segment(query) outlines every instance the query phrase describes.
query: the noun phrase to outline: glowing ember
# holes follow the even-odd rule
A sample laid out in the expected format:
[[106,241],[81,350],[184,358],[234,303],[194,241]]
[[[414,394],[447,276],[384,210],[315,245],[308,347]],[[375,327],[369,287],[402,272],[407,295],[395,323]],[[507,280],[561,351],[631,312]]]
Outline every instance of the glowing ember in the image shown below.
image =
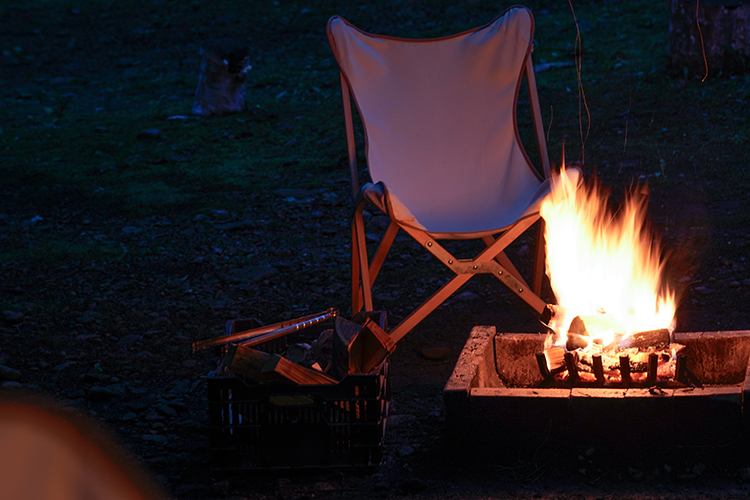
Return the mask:
[[571,321],[577,316],[606,315],[605,327],[598,331],[588,333],[597,343],[608,344],[619,334],[627,336],[635,332],[671,328],[675,312],[675,297],[672,291],[661,285],[663,262],[658,241],[654,240],[645,223],[646,203],[631,195],[615,214],[608,207],[606,194],[596,185],[590,187],[583,184],[577,169],[567,170],[563,167],[559,176],[553,178],[552,191],[542,204],[541,215],[546,222],[546,271],[562,312],[551,326],[556,334],[553,340],[556,345],[565,345]]

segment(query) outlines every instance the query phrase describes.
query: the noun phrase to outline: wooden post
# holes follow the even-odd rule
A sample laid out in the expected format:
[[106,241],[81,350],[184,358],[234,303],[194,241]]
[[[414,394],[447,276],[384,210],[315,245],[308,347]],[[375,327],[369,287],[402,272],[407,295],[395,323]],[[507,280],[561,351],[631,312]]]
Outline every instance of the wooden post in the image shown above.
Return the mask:
[[670,0],[671,12],[669,35],[669,71],[676,76],[685,76],[696,77],[717,76],[720,70],[725,74],[746,73],[750,67],[750,4],[741,0]]
[[245,107],[245,97],[247,74],[251,67],[249,63],[249,50],[246,46],[234,40],[226,39],[218,39],[204,43],[201,49],[201,69],[198,86],[192,112],[197,115],[218,115],[241,112]]

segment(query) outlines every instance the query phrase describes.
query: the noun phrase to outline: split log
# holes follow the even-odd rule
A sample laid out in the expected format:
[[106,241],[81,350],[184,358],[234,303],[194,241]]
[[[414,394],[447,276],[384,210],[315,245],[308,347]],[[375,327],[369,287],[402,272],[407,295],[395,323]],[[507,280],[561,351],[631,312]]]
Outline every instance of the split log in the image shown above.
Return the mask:
[[337,380],[322,373],[296,364],[276,354],[272,354],[262,368],[260,373],[272,377],[277,381],[295,384],[296,385],[309,385],[336,384]]
[[560,346],[554,346],[545,350],[544,353],[547,365],[551,374],[553,375],[562,371],[566,368],[565,359],[565,349]]
[[339,316],[334,323],[333,341],[332,362],[330,371],[331,375],[339,379],[345,377],[349,372],[349,355],[350,347],[352,343],[363,328],[362,324],[351,321]]
[[224,366],[228,366],[234,373],[243,375],[262,383],[270,382],[275,379],[273,376],[260,373],[263,367],[268,361],[271,355],[242,345],[231,345],[227,347],[227,353],[224,359]]
[[374,368],[378,366],[393,352],[396,344],[390,336],[376,323],[368,318],[349,346],[348,358],[349,362],[349,373],[370,373]]
[[536,357],[541,376],[546,380],[552,377],[548,366],[547,359],[544,352],[536,353]]

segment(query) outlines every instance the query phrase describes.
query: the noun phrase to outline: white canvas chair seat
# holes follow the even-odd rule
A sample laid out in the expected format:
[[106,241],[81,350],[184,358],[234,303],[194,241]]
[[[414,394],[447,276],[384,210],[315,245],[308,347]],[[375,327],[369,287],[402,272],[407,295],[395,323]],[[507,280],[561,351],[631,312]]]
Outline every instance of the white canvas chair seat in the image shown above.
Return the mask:
[[[512,7],[486,26],[451,36],[434,39],[403,39],[365,33],[336,15],[328,23],[329,41],[340,67],[350,167],[354,193],[360,200],[353,218],[353,311],[373,308],[370,288],[399,229],[406,231],[456,273],[455,277],[390,333],[397,340],[476,273],[494,273],[537,311],[545,305],[538,296],[541,282],[539,265],[535,267],[534,294],[504,254],[504,248],[539,219],[539,204],[548,191],[549,168],[531,60],[534,18],[525,7]],[[544,175],[534,167],[520,143],[516,118],[519,91],[524,74],[528,85]],[[368,263],[362,214],[365,202],[370,202],[390,217],[392,222],[372,262]],[[363,125],[367,163],[372,182],[359,187],[351,105],[353,97]],[[456,259],[434,240],[481,238],[489,247],[472,261]]]
[[383,183],[365,183],[362,188],[362,193],[366,200],[374,205],[381,211],[400,224],[408,226],[425,232],[435,239],[474,239],[498,233],[522,219],[537,216],[543,199],[550,189],[549,180],[545,180],[531,193],[522,193],[517,203],[502,210],[492,207],[484,213],[473,214],[468,209],[449,217],[437,218],[427,217],[427,222],[431,227],[425,227],[399,199],[387,189]]

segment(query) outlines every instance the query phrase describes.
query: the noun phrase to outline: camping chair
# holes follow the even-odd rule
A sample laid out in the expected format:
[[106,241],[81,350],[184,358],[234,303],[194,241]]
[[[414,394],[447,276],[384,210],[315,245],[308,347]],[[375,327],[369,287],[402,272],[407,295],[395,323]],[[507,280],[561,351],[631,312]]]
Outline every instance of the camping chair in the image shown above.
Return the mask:
[[[399,340],[472,277],[482,272],[496,277],[539,313],[546,305],[539,296],[544,264],[542,229],[539,233],[531,288],[504,253],[505,248],[540,219],[539,204],[549,190],[550,169],[537,94],[532,60],[533,16],[526,7],[511,7],[488,25],[452,36],[432,39],[404,39],[365,33],[336,15],[329,20],[327,28],[330,44],[340,68],[349,164],[356,209],[352,221],[352,313],[373,308],[371,287],[400,228],[405,231],[456,275],[389,332],[394,341]],[[525,74],[544,175],[536,170],[522,147],[517,125],[517,100]],[[389,217],[391,221],[369,265],[363,211],[368,201]],[[373,182],[359,186],[350,95],[354,100],[364,128],[366,162]],[[473,259],[457,259],[436,240],[480,239],[487,246]]]

